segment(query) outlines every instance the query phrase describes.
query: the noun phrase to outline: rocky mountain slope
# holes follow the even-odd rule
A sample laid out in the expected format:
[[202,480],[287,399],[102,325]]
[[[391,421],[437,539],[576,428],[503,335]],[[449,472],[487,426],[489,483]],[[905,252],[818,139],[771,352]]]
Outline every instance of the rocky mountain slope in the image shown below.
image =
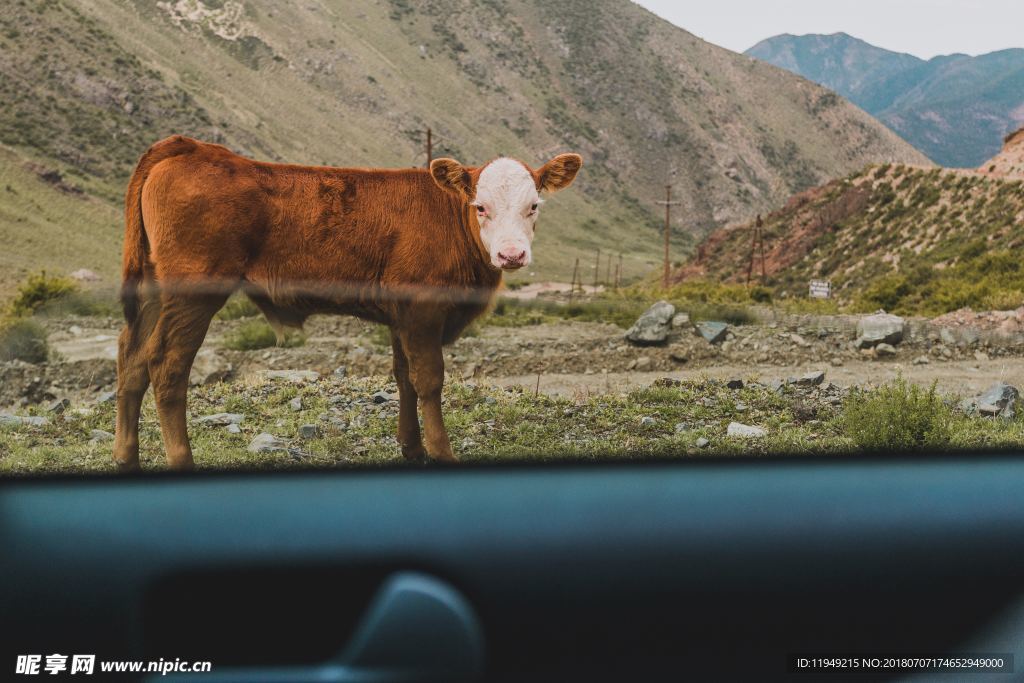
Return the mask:
[[[764,222],[766,282],[780,296],[805,296],[810,278],[830,280],[840,303],[852,303],[866,310],[881,307],[891,311],[936,315],[970,305],[979,310],[1014,309],[1024,304],[1024,271],[1018,253],[1024,242],[1019,226],[1024,219],[1024,181],[969,172],[884,164],[793,196],[783,207],[767,215]],[[696,256],[676,273],[677,279],[700,278],[743,282],[750,262],[753,222],[747,222],[716,231],[697,247]],[[760,270],[760,259],[755,261],[755,281]]]
[[980,173],[1004,178],[1017,179],[1024,179],[1024,127],[1005,137],[1003,148],[1001,152],[978,168]]
[[1024,49],[1004,50],[974,57],[960,54],[936,57],[926,61],[913,56],[879,48],[843,33],[829,35],[782,35],[767,39],[748,50],[746,54],[791,71],[834,90],[875,116],[937,163],[949,167],[974,167],[998,152],[1002,137],[1024,124]]
[[121,192],[135,160],[150,143],[173,132],[194,135],[263,159],[338,165],[408,166],[424,163],[424,129],[433,127],[436,155],[450,155],[472,164],[504,153],[537,163],[564,149],[580,151],[588,162],[576,187],[545,206],[537,244],[535,278],[568,278],[575,256],[590,264],[595,250],[623,252],[626,276],[644,273],[659,259],[659,200],[669,177],[682,204],[676,250],[687,250],[693,236],[774,205],[790,194],[876,161],[926,163],[923,157],[874,119],[828,91],[775,67],[710,45],[624,0],[568,0],[552,5],[523,0],[500,3],[471,0],[380,1],[312,0],[299,4],[252,0],[42,0],[4,3],[0,9],[0,138],[8,189],[0,188],[0,241],[14,246],[1,263],[0,289],[7,289],[29,269],[91,268],[109,279],[116,274],[121,228],[118,215]]

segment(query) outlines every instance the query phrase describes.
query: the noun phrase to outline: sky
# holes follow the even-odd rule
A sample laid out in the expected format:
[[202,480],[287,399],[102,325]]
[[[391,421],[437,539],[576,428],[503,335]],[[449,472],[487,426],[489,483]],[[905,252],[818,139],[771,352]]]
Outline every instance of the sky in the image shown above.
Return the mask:
[[976,55],[1011,47],[1024,47],[1024,0],[661,0],[638,0],[638,4],[705,40],[737,52],[743,52],[761,40],[782,33],[799,34],[844,32],[880,47],[895,51],[908,53],[927,59],[942,54],[962,53]]

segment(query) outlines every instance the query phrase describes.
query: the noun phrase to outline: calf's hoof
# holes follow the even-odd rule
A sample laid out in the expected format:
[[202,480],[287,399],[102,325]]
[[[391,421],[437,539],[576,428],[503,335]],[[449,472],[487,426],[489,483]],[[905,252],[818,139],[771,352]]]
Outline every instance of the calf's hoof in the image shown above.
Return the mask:
[[407,460],[420,463],[428,461],[429,458],[425,449],[421,443],[413,446],[402,445],[401,449],[403,457]]

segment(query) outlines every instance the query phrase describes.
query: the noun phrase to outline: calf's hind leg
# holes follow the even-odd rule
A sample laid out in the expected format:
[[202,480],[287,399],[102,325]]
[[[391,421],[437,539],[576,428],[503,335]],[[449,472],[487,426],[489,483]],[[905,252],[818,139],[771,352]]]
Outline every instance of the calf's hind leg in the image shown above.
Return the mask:
[[186,425],[186,404],[189,376],[194,359],[207,333],[211,319],[224,303],[228,295],[175,296],[164,299],[160,315],[150,341],[149,373],[151,378],[169,467],[178,470],[191,470],[194,464]]
[[113,457],[115,462],[122,471],[131,471],[139,469],[139,446],[138,425],[142,401],[150,383],[146,352],[146,346],[159,314],[159,300],[153,299],[143,304],[133,324],[126,324],[119,337],[117,368],[117,411]]

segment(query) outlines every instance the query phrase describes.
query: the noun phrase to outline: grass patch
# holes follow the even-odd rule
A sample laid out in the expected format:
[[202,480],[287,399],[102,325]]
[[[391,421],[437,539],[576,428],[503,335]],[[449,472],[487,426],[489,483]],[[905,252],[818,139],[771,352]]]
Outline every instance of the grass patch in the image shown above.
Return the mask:
[[221,320],[235,320],[252,317],[260,315],[260,311],[256,305],[247,297],[241,294],[234,294],[215,316]]
[[225,336],[223,343],[226,348],[242,351],[256,350],[276,346],[288,348],[301,346],[305,344],[305,336],[299,332],[287,331],[283,340],[279,343],[274,329],[263,319],[255,319],[243,323],[235,330]]
[[0,320],[0,362],[18,360],[33,363],[45,362],[48,358],[49,354],[46,331],[39,323],[29,318],[11,318],[6,320]]
[[903,378],[898,379],[872,391],[855,391],[847,400],[842,421],[843,431],[857,447],[866,451],[907,451],[925,449],[944,449],[950,446],[952,439],[952,426],[956,418],[953,409],[944,402],[937,392],[934,384],[928,389],[907,383]]

